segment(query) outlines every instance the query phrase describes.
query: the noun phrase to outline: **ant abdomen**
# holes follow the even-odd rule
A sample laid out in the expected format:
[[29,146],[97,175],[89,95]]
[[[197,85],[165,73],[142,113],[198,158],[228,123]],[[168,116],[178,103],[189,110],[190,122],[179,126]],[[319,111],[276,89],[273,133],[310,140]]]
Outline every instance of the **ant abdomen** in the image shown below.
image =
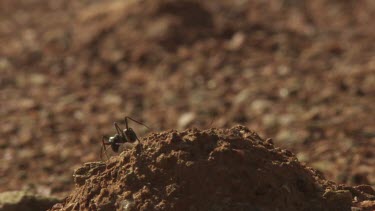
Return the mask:
[[137,136],[134,131],[130,128],[129,129],[125,129],[124,132],[124,133],[126,137],[128,142],[133,143],[138,139]]

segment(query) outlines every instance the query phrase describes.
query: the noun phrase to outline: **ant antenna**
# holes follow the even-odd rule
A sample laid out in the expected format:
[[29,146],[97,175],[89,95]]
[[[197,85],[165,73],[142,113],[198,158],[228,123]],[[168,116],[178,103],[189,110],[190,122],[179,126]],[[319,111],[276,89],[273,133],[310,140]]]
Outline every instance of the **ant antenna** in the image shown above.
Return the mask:
[[105,155],[106,155],[108,161],[109,157],[107,153],[107,148],[103,145],[101,148],[100,155],[100,159],[103,160],[103,150]]
[[152,129],[151,128],[144,124],[128,116],[125,116],[125,122],[127,130],[129,127],[128,128],[128,123],[127,119],[129,119],[139,124],[144,126],[148,129]]

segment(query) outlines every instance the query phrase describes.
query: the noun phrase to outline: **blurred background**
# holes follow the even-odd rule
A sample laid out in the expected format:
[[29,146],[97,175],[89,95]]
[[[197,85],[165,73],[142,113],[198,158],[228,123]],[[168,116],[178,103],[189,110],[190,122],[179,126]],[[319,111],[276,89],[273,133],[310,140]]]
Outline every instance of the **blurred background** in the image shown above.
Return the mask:
[[46,195],[64,196],[72,187],[72,171],[86,162],[100,160],[101,135],[114,135],[113,121],[121,122],[128,115],[152,127],[152,131],[132,122],[131,126],[141,138],[149,133],[172,129],[226,127],[242,124],[257,132],[264,138],[272,138],[277,146],[291,150],[302,161],[324,173],[326,177],[338,183],[375,185],[375,0],[316,0],[312,1],[292,0],[267,1],[261,0],[210,1],[178,0],[86,0],[82,1],[66,0],[0,0],[0,191],[27,189]]

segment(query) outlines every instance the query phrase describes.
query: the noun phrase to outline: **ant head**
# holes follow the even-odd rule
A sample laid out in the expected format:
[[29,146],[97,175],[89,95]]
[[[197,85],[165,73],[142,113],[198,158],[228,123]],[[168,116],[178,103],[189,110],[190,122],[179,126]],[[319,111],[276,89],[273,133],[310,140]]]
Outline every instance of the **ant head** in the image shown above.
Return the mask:
[[115,134],[115,135],[109,138],[108,142],[111,143],[117,143],[121,142],[121,138],[122,138],[119,134]]
[[132,128],[129,127],[129,128],[124,129],[123,131],[125,134],[131,132],[131,131],[134,132]]

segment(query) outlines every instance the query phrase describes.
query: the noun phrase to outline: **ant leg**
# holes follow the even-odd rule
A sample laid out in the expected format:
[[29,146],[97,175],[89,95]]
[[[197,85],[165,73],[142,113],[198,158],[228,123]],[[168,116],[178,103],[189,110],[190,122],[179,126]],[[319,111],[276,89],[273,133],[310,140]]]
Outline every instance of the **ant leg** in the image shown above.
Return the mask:
[[124,120],[125,118],[126,129],[130,128],[128,126],[128,120],[127,122],[128,117],[126,115],[125,117]]
[[102,146],[101,149],[100,154],[100,158],[103,162],[103,150],[105,155],[106,155],[108,161],[109,158],[106,151],[107,150],[105,146]]
[[122,136],[124,140],[127,140],[125,135],[123,131],[124,130],[120,130],[122,129],[118,126],[117,122],[115,122],[114,125],[116,129],[118,134]]
[[[100,159],[103,160],[103,148],[105,153],[107,156],[106,149],[105,145],[110,144],[107,142],[105,142],[106,136],[103,136],[102,139],[102,145],[100,153]],[[108,156],[107,157],[108,159]]]
[[110,145],[112,144],[107,141],[106,143],[105,139],[108,139],[108,136],[103,136],[102,139],[102,145],[100,155],[100,159],[103,160],[103,148],[105,153],[105,154],[107,158],[108,161],[109,157],[107,153],[107,149],[105,145]]
[[151,129],[151,128],[144,124],[128,116],[125,116],[125,120],[126,128],[129,129],[128,124],[127,118],[128,119],[129,119],[139,124],[144,126],[149,129]]
[[135,137],[139,144],[140,143],[141,143],[139,138],[137,136],[135,132],[134,135]]

